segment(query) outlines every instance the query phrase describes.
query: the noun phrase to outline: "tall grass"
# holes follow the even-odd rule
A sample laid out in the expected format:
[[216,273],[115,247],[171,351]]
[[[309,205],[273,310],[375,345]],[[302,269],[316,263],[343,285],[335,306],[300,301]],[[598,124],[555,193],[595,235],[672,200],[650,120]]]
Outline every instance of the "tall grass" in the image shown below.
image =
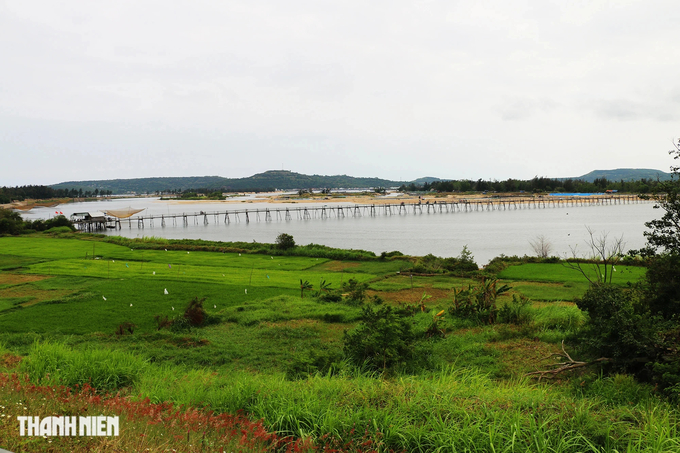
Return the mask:
[[535,307],[528,308],[532,313],[536,327],[542,330],[553,329],[565,331],[573,331],[579,328],[585,323],[586,317],[580,309],[574,305],[554,304],[546,304],[539,308]]
[[73,350],[61,343],[49,342],[35,343],[29,354],[21,363],[21,370],[27,373],[30,379],[37,383],[51,385],[81,386],[86,383],[98,390],[105,391],[111,391],[134,385],[147,366],[146,361],[133,355],[118,351],[95,348],[90,348],[80,351]]
[[77,351],[59,343],[35,343],[20,367],[34,382],[74,386],[89,383],[99,389],[114,390],[127,387],[131,393],[150,398],[151,402],[199,407],[223,413],[235,413],[241,410],[254,419],[262,419],[266,428],[282,436],[309,437],[323,443],[324,436],[331,436],[355,445],[368,439],[382,449],[415,452],[451,451],[504,452],[666,452],[678,447],[678,410],[656,399],[629,378],[599,379],[588,385],[580,394],[572,395],[573,389],[533,384],[525,379],[497,381],[474,369],[449,367],[415,376],[383,377],[346,368],[336,375],[315,375],[306,380],[288,381],[284,375],[195,369],[182,366],[148,364],[132,354],[93,348]]
[[[281,376],[252,375],[247,373],[218,374],[196,370],[187,370],[179,375],[176,369],[162,368],[153,375],[145,374],[137,388],[157,402],[167,400],[182,404],[198,404],[222,411],[244,410],[256,418],[262,418],[267,426],[281,434],[318,438],[327,433],[348,440],[366,431],[392,449],[419,452],[442,451],[517,452],[606,452],[623,451],[634,445],[633,451],[648,451],[656,445],[677,445],[671,436],[676,428],[678,413],[662,403],[654,409],[659,415],[650,418],[649,407],[637,405],[630,411],[638,416],[637,423],[615,422],[615,413],[607,410],[597,398],[574,401],[567,395],[521,380],[505,383],[496,382],[474,370],[450,368],[423,376],[382,379],[369,375],[316,376],[304,381],[288,382]],[[649,427],[660,417],[664,423],[658,428]]]

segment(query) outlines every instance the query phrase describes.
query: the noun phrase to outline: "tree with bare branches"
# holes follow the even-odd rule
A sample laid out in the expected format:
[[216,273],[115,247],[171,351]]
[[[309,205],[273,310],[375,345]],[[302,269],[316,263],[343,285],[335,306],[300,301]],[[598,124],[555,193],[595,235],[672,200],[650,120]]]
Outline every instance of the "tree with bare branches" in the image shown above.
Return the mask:
[[552,244],[548,241],[546,237],[540,234],[534,241],[530,241],[530,244],[535,254],[540,258],[548,258],[552,250]]
[[595,233],[590,227],[586,227],[589,237],[586,243],[589,249],[586,255],[578,257],[577,246],[571,247],[572,259],[565,259],[564,264],[566,267],[577,270],[592,284],[601,283],[612,283],[613,274],[616,270],[615,266],[624,256],[624,251],[625,243],[622,236],[618,238],[610,239],[607,232],[602,233],[596,237]]

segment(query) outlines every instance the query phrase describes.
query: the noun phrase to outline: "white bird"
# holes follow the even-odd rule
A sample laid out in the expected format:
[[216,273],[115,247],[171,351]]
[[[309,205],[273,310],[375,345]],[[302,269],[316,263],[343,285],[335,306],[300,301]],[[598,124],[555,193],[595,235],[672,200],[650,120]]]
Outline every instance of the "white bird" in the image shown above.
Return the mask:
[[155,271],[153,271],[153,275],[155,275]]
[[273,260],[273,256],[271,256],[272,261]]
[[239,253],[238,255],[240,258],[241,254],[241,253]]
[[164,250],[167,252],[167,249]]
[[134,306],[132,305],[134,304],[130,304],[130,307]]
[[102,296],[104,301],[106,301],[107,300],[105,296]]
[[111,261],[115,263],[115,260],[113,260]]
[[225,275],[226,274],[222,274],[224,278]]
[[168,289],[164,289],[164,294],[167,295],[169,294],[167,290]]
[[245,293],[247,296],[247,289],[245,289]]
[[614,266],[612,266],[612,269],[615,273],[616,271],[616,270]]
[[173,307],[171,307],[174,312],[175,308]]
[[189,252],[188,250],[187,254],[191,253]]
[[214,305],[215,310],[216,309],[216,305]]

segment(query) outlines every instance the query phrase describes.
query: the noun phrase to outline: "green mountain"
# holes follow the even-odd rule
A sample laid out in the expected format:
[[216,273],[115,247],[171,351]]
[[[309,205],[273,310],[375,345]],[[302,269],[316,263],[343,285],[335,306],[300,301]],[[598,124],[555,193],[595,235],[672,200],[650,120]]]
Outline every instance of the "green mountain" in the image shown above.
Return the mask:
[[111,190],[114,194],[133,193],[152,193],[162,191],[197,189],[204,188],[214,190],[235,192],[246,191],[257,191],[286,190],[320,188],[358,188],[362,189],[374,187],[393,187],[400,186],[403,182],[393,181],[377,178],[358,178],[345,175],[326,176],[318,175],[306,175],[284,170],[272,170],[244,178],[225,178],[217,176],[191,177],[170,177],[77,181],[64,182],[50,186],[56,189],[73,189],[86,191],[103,190]]
[[579,179],[588,182],[594,182],[595,179],[600,179],[604,178],[610,181],[636,181],[644,179],[651,180],[667,180],[671,178],[671,174],[659,170],[649,169],[636,169],[620,168],[622,169],[606,170],[594,170],[582,176],[569,179]]

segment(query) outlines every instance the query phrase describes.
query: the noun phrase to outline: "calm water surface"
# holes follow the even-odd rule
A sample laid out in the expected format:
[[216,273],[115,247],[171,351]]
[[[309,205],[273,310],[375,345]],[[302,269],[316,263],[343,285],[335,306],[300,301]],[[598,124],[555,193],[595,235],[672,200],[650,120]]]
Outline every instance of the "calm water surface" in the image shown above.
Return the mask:
[[654,209],[651,203],[495,211],[481,211],[428,214],[386,215],[354,217],[298,220],[296,214],[291,221],[282,220],[264,221],[264,213],[260,213],[261,222],[255,221],[254,209],[283,209],[287,207],[316,206],[320,204],[289,204],[249,203],[247,197],[240,203],[172,202],[146,198],[64,204],[54,208],[38,208],[22,215],[28,219],[49,218],[59,211],[68,217],[71,213],[128,208],[145,208],[141,215],[177,214],[249,209],[251,222],[246,224],[242,215],[240,222],[223,223],[224,215],[215,224],[215,216],[208,216],[210,224],[204,225],[201,217],[197,226],[190,217],[188,226],[172,226],[172,220],[166,220],[166,227],[161,227],[158,219],[153,228],[140,229],[134,220],[130,228],[124,221],[122,230],[108,230],[106,234],[119,235],[131,238],[153,236],[175,239],[200,239],[220,241],[241,241],[274,242],[278,233],[292,234],[298,244],[316,243],[339,248],[362,249],[377,253],[396,250],[412,255],[432,254],[443,257],[458,256],[466,244],[480,265],[499,255],[534,255],[530,242],[542,234],[552,245],[552,254],[560,256],[571,255],[571,249],[575,247],[579,255],[587,253],[588,226],[599,236],[604,233],[613,239],[623,236],[626,250],[644,247],[644,222],[660,217],[662,212]]

